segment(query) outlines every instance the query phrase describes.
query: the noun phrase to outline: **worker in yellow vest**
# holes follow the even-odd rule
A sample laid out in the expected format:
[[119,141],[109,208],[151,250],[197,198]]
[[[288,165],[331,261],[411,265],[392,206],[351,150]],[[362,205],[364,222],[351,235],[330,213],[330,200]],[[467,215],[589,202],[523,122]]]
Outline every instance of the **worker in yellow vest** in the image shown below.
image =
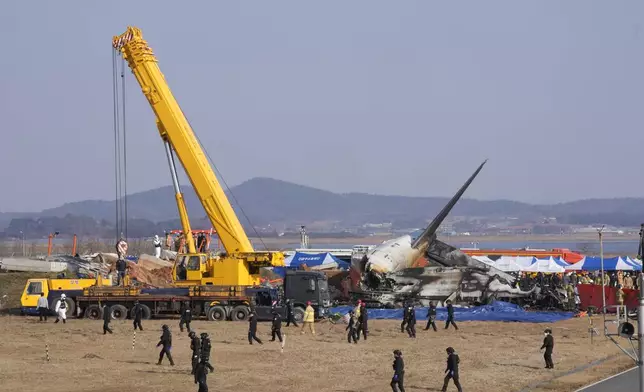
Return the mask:
[[304,315],[301,333],[305,335],[305,328],[308,326],[312,334],[315,335],[314,320],[314,310],[312,306],[310,301],[308,301],[307,304]]

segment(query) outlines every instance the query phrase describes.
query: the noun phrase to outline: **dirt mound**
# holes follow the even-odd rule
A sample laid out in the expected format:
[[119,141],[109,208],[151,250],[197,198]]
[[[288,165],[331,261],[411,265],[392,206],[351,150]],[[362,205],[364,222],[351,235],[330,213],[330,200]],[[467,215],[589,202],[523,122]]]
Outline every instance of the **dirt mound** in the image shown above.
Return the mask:
[[128,262],[128,266],[130,271],[129,274],[132,279],[145,286],[156,287],[170,287],[172,283],[172,267],[167,267],[159,268],[151,270],[131,262]]

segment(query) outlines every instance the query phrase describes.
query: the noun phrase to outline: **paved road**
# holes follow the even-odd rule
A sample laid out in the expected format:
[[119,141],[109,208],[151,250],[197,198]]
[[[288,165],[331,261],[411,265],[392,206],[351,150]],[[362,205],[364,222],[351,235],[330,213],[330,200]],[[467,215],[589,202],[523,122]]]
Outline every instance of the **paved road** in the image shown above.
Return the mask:
[[619,391],[630,392],[636,392],[639,388],[639,377],[638,368],[636,367],[618,375],[587,387],[578,390],[577,392],[615,392]]

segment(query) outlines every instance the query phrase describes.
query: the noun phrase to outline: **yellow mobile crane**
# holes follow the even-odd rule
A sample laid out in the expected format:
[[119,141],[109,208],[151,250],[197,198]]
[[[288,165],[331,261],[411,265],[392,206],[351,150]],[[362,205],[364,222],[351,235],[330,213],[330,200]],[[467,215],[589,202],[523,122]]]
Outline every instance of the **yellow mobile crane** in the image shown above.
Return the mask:
[[[260,267],[284,266],[284,255],[280,252],[255,251],[224,192],[188,121],[174,97],[158,65],[152,50],[142,36],[141,30],[135,27],[128,27],[125,33],[113,38],[113,46],[127,62],[157,118],[157,126],[164,144],[169,165],[181,222],[188,252],[177,256],[173,269],[173,278],[176,286],[188,286],[213,285],[220,286],[251,286],[259,284],[259,271]],[[190,181],[226,252],[220,256],[213,258],[206,254],[197,253],[184,200],[180,190],[174,158],[174,153],[178,157]],[[185,277],[182,271],[186,268]]]

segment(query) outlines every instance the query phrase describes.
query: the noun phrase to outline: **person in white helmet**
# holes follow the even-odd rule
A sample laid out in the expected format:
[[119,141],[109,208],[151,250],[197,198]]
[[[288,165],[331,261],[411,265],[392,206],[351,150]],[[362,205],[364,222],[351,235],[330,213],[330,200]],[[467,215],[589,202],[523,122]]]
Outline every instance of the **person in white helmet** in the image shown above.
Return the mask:
[[154,253],[156,258],[160,258],[161,254],[161,242],[158,235],[156,235],[155,234],[153,243],[154,245]]
[[55,309],[57,316],[55,323],[57,323],[62,319],[63,323],[66,323],[66,314],[67,310],[66,295],[62,293],[60,299],[57,303]]

